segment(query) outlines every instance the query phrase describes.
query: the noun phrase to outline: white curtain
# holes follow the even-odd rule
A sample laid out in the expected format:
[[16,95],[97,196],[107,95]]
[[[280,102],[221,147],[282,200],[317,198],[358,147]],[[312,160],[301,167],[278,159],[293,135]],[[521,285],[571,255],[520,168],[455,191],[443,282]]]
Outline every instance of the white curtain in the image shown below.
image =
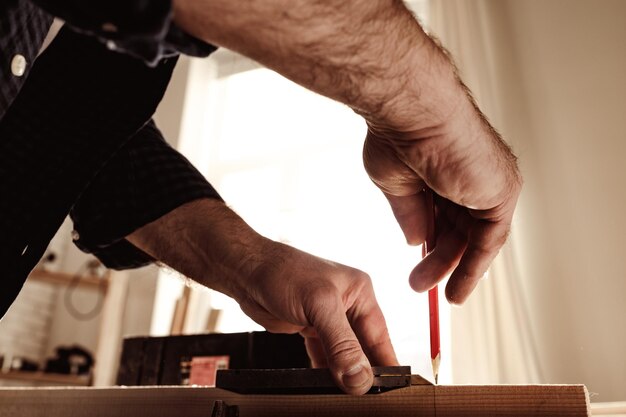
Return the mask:
[[[541,366],[528,308],[527,296],[516,259],[516,236],[515,223],[509,241],[491,267],[487,280],[481,283],[464,306],[452,310],[452,355],[453,379],[455,383],[529,383],[542,381]],[[497,0],[430,0],[430,30],[452,54],[464,81],[472,91],[480,107],[496,128],[503,132],[507,132],[506,102],[502,92],[507,90],[503,84],[510,81],[510,74],[505,75],[499,62],[504,55],[502,50],[507,44],[502,28],[503,12]]]

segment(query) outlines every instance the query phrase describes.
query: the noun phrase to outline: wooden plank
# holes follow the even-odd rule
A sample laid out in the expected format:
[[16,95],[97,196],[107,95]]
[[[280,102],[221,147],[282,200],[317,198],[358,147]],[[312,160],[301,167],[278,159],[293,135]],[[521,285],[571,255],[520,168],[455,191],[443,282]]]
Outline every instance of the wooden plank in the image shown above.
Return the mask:
[[0,379],[30,382],[44,385],[49,384],[64,386],[88,386],[90,383],[90,378],[87,376],[82,376],[51,373],[37,372],[17,371],[13,370],[6,372],[0,372]]
[[626,401],[622,402],[613,402],[595,403],[591,403],[591,410],[593,417],[597,416],[626,417]]
[[187,285],[184,285],[182,293],[180,297],[176,302],[175,309],[170,329],[170,335],[180,335],[182,334],[188,310],[191,293],[191,287]]
[[35,269],[29,275],[28,279],[43,282],[59,285],[68,285],[75,282],[75,285],[82,288],[91,288],[106,291],[109,281],[108,273],[105,277],[90,275],[85,275],[77,276],[73,274],[47,271],[42,269]]
[[589,416],[588,395],[585,387],[581,385],[490,386],[446,386],[416,385],[379,394],[374,394],[357,397],[345,395],[243,395],[215,388],[187,387],[151,387],[93,388],[0,389],[0,416],[5,417],[106,417],[131,416],[169,417],[176,414],[191,417],[210,417],[215,401],[221,400],[230,406],[238,406],[240,416],[274,417],[311,416],[371,417],[384,416],[400,417],[431,416]]
[[458,385],[460,386],[437,386],[435,396],[437,416],[519,416],[523,415],[542,416],[586,416],[590,415],[588,395],[585,387],[581,385],[506,385],[484,386]]
[[115,381],[121,352],[120,348],[122,337],[122,332],[125,309],[129,283],[129,276],[128,271],[114,271],[111,275],[108,288],[105,294],[104,302],[101,315],[95,357],[97,358],[94,370],[93,386],[111,386]]
[[207,322],[205,328],[205,333],[214,333],[217,331],[217,327],[222,316],[224,312],[220,309],[211,308],[208,313]]

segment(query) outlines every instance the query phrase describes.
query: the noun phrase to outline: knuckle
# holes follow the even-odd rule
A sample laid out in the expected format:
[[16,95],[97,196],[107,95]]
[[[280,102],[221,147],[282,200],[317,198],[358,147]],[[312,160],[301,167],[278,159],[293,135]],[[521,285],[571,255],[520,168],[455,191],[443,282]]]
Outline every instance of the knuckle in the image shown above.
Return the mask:
[[339,297],[338,292],[336,288],[328,285],[310,285],[301,289],[302,293],[302,306],[309,323],[313,324],[321,322],[327,314],[338,303]]
[[475,241],[474,245],[474,249],[483,253],[487,253],[498,252],[502,246],[506,243],[510,232],[510,225],[507,223],[497,223],[495,224],[488,224],[482,231],[482,232]]
[[369,344],[368,347],[371,350],[376,350],[381,347],[387,346],[391,346],[392,344],[390,336],[386,327],[385,328],[382,333],[377,339],[377,340]]
[[354,269],[351,273],[351,280],[356,284],[358,284],[363,287],[366,286],[371,286],[372,282],[371,277],[366,273],[362,271]]
[[363,301],[368,300],[372,295],[374,291],[371,278],[367,273],[354,269],[349,272],[347,291],[341,295],[345,306],[348,308],[358,302],[359,297]]
[[508,225],[503,227],[498,228],[490,237],[492,237],[488,241],[485,247],[487,251],[491,252],[498,251],[506,242],[508,238],[510,232],[510,228]]
[[307,294],[310,299],[315,301],[318,304],[325,304],[330,303],[335,301],[337,297],[338,291],[334,286],[328,285],[319,284],[309,286],[304,290]]
[[328,348],[330,354],[335,360],[348,361],[353,359],[360,358],[361,354],[361,348],[356,340],[347,339],[343,339],[331,344]]

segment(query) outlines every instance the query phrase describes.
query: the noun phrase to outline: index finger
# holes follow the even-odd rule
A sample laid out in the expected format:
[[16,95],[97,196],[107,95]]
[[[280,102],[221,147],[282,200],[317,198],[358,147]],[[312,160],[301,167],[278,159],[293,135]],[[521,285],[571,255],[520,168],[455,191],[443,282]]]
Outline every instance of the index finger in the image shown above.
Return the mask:
[[485,273],[505,242],[509,234],[510,226],[507,222],[492,222],[481,220],[475,223],[470,231],[468,238],[467,246],[458,265],[455,269],[450,278],[446,287],[446,297],[449,302],[456,304],[462,304],[469,296]]
[[427,207],[426,200],[426,193],[422,191],[415,194],[404,196],[398,196],[382,191],[387,199],[394,215],[409,245],[418,245],[425,241],[430,213]]

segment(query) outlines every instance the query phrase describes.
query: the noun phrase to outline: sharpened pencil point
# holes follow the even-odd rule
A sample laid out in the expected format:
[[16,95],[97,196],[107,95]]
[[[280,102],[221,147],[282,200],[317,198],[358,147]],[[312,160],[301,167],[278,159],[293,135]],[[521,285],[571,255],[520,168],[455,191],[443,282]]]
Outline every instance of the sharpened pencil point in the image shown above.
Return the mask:
[[441,356],[439,352],[436,357],[432,360],[432,366],[435,383],[437,386],[438,382],[438,377],[441,358]]

